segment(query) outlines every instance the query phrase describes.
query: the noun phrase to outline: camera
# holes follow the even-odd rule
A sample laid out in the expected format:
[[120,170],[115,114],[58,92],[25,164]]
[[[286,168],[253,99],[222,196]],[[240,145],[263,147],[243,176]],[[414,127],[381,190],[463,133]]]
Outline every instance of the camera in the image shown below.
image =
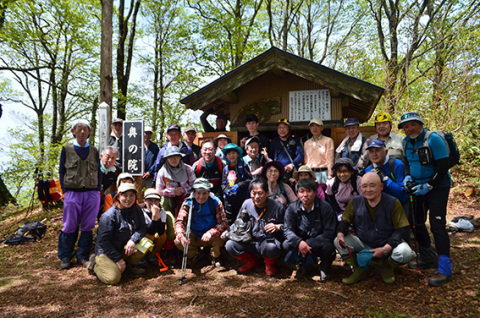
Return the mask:
[[404,192],[408,194],[412,194],[416,191],[412,189],[419,184],[415,183],[417,182],[411,181],[407,181],[404,189]]

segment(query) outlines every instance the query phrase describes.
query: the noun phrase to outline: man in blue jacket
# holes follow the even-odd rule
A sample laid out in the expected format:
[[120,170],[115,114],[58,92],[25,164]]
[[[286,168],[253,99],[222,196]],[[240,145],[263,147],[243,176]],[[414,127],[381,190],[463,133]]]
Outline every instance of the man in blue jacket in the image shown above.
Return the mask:
[[371,171],[377,173],[384,184],[383,192],[397,198],[402,203],[405,213],[410,221],[409,208],[409,195],[404,192],[404,187],[403,183],[405,176],[405,165],[400,159],[391,158],[388,154],[388,150],[384,142],[379,139],[374,139],[369,145],[366,149],[367,149],[372,164],[368,166],[365,170],[366,173]]
[[303,147],[299,139],[292,136],[289,120],[285,119],[280,119],[277,123],[277,129],[278,137],[270,141],[270,146],[268,150],[268,155],[270,159],[280,161],[284,165],[285,169],[284,181],[288,181],[293,174],[293,171],[297,170],[299,166],[303,164],[304,158],[304,152]]
[[320,276],[321,280],[325,280],[328,276],[331,265],[335,257],[335,248],[333,244],[337,222],[336,215],[330,205],[326,201],[316,198],[316,194],[317,186],[316,182],[310,179],[300,179],[297,185],[297,194],[299,199],[288,206],[285,214],[284,225],[284,234],[286,239],[283,243],[283,249],[287,252],[286,261],[299,265],[296,274],[297,277],[304,275],[310,265],[317,265],[319,257],[321,261],[319,266]]
[[[404,183],[407,188],[409,182],[413,181],[416,185],[412,189],[414,196],[414,204],[413,219],[415,223],[415,232],[419,247],[420,256],[417,262],[408,265],[412,268],[437,268],[436,273],[428,279],[429,286],[441,286],[452,279],[452,263],[450,257],[450,240],[445,227],[448,198],[451,185],[451,179],[448,172],[450,165],[448,149],[445,140],[434,132],[425,140],[426,131],[423,120],[417,112],[409,112],[402,115],[398,128],[404,130],[406,136],[403,142],[405,155],[410,167],[410,174],[404,179]],[[435,243],[435,248],[438,255],[438,262],[430,238],[426,225],[427,210],[430,214],[429,219],[430,227]]]

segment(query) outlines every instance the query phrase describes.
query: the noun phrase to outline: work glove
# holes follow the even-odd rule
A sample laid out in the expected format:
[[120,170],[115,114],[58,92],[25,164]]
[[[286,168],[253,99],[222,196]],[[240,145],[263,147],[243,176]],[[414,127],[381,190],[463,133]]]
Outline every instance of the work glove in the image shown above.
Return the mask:
[[414,190],[413,194],[417,196],[422,196],[427,194],[430,190],[429,186],[428,188],[425,182],[424,184],[420,184],[412,188],[412,190]]
[[407,186],[407,182],[413,182],[413,180],[411,176],[409,175],[407,175],[404,179],[404,180],[403,184],[405,188],[409,188]]

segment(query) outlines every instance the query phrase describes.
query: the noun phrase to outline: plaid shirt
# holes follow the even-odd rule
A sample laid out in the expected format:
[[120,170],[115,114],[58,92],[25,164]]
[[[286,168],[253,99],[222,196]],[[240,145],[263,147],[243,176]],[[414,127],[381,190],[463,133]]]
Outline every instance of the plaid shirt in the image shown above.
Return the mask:
[[[216,208],[216,213],[217,225],[210,229],[205,233],[211,233],[212,237],[216,236],[220,236],[228,227],[228,223],[222,202],[218,199],[218,204]],[[180,240],[181,237],[184,236],[184,230],[187,226],[188,219],[188,215],[190,207],[186,199],[182,205],[176,220],[175,223],[175,231],[177,240]],[[198,211],[198,205],[194,205],[193,212]],[[213,200],[212,193],[207,200]],[[208,207],[208,201],[203,205]]]
[[156,187],[159,192],[161,196],[174,197],[176,196],[175,191],[175,187],[181,187],[183,190],[183,195],[188,196],[189,192],[193,185],[196,178],[193,170],[190,165],[185,164],[187,171],[188,180],[182,183],[174,182],[166,178],[165,177],[165,171],[164,167],[161,168],[157,175],[156,183]]

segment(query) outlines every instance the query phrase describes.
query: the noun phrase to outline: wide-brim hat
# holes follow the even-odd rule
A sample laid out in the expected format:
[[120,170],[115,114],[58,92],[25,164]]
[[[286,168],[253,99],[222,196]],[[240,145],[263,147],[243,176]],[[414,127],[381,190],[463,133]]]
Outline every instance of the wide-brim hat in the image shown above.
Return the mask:
[[145,191],[144,199],[156,199],[161,200],[161,196],[159,192],[155,189],[154,188],[150,188]]
[[193,187],[191,187],[195,190],[205,190],[210,191],[210,190],[213,186],[213,184],[209,182],[206,178],[197,178],[194,183]]
[[298,171],[293,172],[293,178],[298,181],[299,179],[299,173],[304,172],[309,173],[312,179],[316,179],[315,173],[313,171],[310,167],[306,165],[302,165],[298,170]]
[[338,168],[343,165],[347,166],[347,168],[355,173],[358,173],[358,170],[354,165],[352,160],[348,158],[339,158],[332,167],[332,172],[335,174]]
[[135,191],[133,192],[137,193],[137,190],[134,184],[130,183],[124,183],[120,185],[117,190],[118,193],[124,193],[128,191]]
[[129,179],[133,181],[131,182],[135,182],[135,180],[133,176],[129,173],[125,173],[127,172],[123,173],[122,173],[118,175],[117,179],[117,183],[116,184],[118,188],[120,184],[120,181],[124,179]]
[[283,164],[279,161],[277,161],[273,160],[266,163],[263,167],[261,175],[262,177],[266,178],[266,173],[268,168],[272,166],[279,170],[279,181],[282,180],[283,177],[285,173],[285,169]]
[[245,149],[251,142],[255,142],[259,144],[260,146],[260,139],[256,136],[254,136],[246,140],[245,145]]
[[401,129],[402,129],[405,123],[412,121],[417,121],[424,125],[424,122],[422,118],[419,113],[415,112],[406,112],[408,113],[404,113],[400,118],[400,123],[398,124],[398,128]]
[[242,156],[243,152],[243,149],[237,145],[233,143],[228,143],[222,150],[222,151],[225,156],[228,152],[233,150],[238,152],[239,156]]
[[174,156],[181,156],[182,158],[186,155],[182,153],[181,153],[179,148],[176,146],[170,146],[166,148],[165,153],[163,157],[166,158]]

